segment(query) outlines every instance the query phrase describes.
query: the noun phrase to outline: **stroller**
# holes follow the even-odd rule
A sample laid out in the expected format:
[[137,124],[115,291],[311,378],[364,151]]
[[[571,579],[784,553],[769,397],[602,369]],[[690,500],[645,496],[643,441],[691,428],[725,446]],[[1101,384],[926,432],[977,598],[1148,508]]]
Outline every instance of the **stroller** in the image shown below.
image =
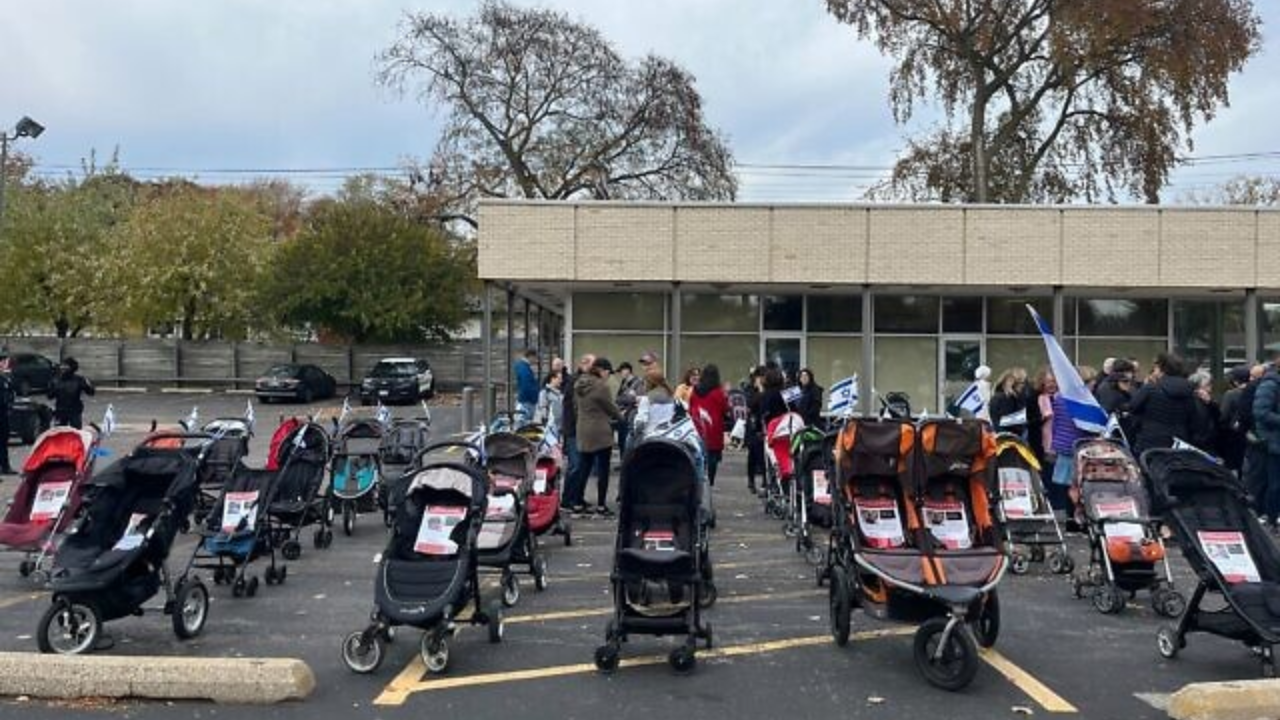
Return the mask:
[[[1168,526],[1173,530],[1188,562],[1199,580],[1188,607],[1175,626],[1163,625],[1157,635],[1160,655],[1172,660],[1186,645],[1187,633],[1204,632],[1243,642],[1261,657],[1263,676],[1275,677],[1274,646],[1280,643],[1280,551],[1250,510],[1246,494],[1232,472],[1193,450],[1152,450],[1143,454],[1141,461]],[[1200,605],[1209,592],[1221,594],[1226,606],[1220,610],[1205,610]]]
[[171,616],[174,634],[183,641],[201,633],[210,608],[208,591],[199,579],[184,572],[174,580],[167,568],[167,559],[181,524],[194,509],[199,490],[197,472],[199,460],[186,453],[157,450],[142,446],[89,481],[85,488],[80,517],[73,523],[56,554],[49,584],[53,601],[38,623],[37,644],[43,653],[78,654],[94,649],[100,642],[104,622],[140,613],[144,603],[162,590],[165,597],[164,612]]
[[730,410],[730,415],[732,422],[730,432],[730,448],[740,450],[745,446],[746,438],[746,432],[749,421],[750,413],[746,394],[743,390],[736,388],[729,392],[727,397]]
[[320,425],[295,418],[288,418],[278,427],[272,437],[266,469],[275,473],[270,502],[267,507],[272,545],[280,549],[285,561],[297,560],[301,555],[300,537],[303,530],[313,525],[317,526],[313,534],[313,544],[316,549],[328,548],[332,543],[333,509],[321,492],[329,457],[329,436]]
[[269,565],[263,575],[267,585],[283,584],[287,576],[287,566],[277,562],[275,544],[273,540],[273,520],[267,511],[273,500],[281,472],[247,467],[240,463],[200,526],[201,538],[191,556],[189,568],[211,569],[214,583],[231,585],[233,597],[254,597],[259,587],[258,577],[249,574],[251,563],[264,555],[269,558]]
[[460,613],[473,603],[474,609],[466,623],[488,626],[490,643],[500,642],[503,635],[502,607],[494,601],[487,612],[482,610],[477,558],[477,541],[485,511],[488,484],[483,471],[470,464],[429,462],[412,473],[403,503],[394,507],[395,517],[388,544],[379,558],[375,581],[375,608],[370,626],[346,636],[342,648],[343,660],[351,671],[363,674],[375,672],[381,663],[394,626],[408,626],[424,630],[419,649],[427,670],[434,675],[446,671],[452,638]]
[[837,646],[848,644],[852,608],[856,603],[873,616],[921,623],[914,637],[913,652],[918,670],[929,683],[954,692],[972,682],[979,665],[978,646],[993,647],[998,637],[1000,617],[996,588],[1007,566],[1002,540],[989,504],[990,474],[994,466],[995,440],[980,421],[927,421],[918,426],[895,420],[854,419],[845,425],[838,438],[839,471],[829,577],[831,631]]
[[350,537],[354,531],[359,512],[368,512],[374,509],[378,486],[382,483],[379,463],[381,444],[385,429],[381,422],[371,419],[357,419],[347,423],[339,430],[334,445],[328,500],[328,509],[337,514],[340,507],[343,533]]
[[197,525],[203,523],[221,495],[225,484],[230,481],[241,462],[249,453],[249,443],[253,433],[249,423],[245,418],[228,417],[215,419],[201,427],[201,432],[214,440],[204,452],[204,460],[199,468],[200,492],[194,516]]
[[703,565],[710,566],[705,525],[699,520],[702,488],[694,458],[686,444],[663,437],[647,437],[633,445],[626,455],[621,472],[619,521],[611,579],[614,611],[606,630],[605,644],[596,649],[594,658],[597,669],[610,673],[619,667],[621,646],[631,634],[686,636],[683,644],[670,652],[668,662],[676,670],[683,673],[695,668],[697,640],[704,640],[709,649],[712,644],[712,627],[702,622],[703,594],[712,583]]
[[534,479],[527,501],[529,524],[533,533],[538,536],[550,533],[563,536],[565,547],[572,545],[572,527],[566,513],[561,511],[561,488],[564,478],[564,460],[555,426],[544,427],[529,423],[518,430],[518,434],[536,445],[537,451]]
[[1002,434],[997,437],[996,471],[1000,501],[997,506],[1001,522],[1005,530],[1006,540],[1012,551],[1010,569],[1016,576],[1029,572],[1031,562],[1042,562],[1046,560],[1046,548],[1049,568],[1054,574],[1070,574],[1074,569],[1074,562],[1070,555],[1059,524],[1047,497],[1040,472],[1040,465],[1031,449],[1015,435]]
[[805,554],[807,560],[814,566],[822,566],[825,543],[815,543],[812,535],[814,526],[829,529],[831,525],[831,495],[829,481],[830,459],[834,444],[834,436],[816,427],[807,427],[793,437],[791,450],[797,481],[792,483],[791,502],[791,511],[786,529],[788,536],[794,536],[796,552]]
[[513,607],[519,600],[521,590],[516,568],[521,565],[532,575],[538,592],[546,589],[547,583],[547,560],[538,553],[538,544],[529,524],[528,501],[534,480],[536,464],[535,447],[529,440],[514,433],[498,432],[486,434],[482,441],[482,464],[488,479],[489,494],[485,515],[477,542],[478,553],[477,561],[481,568],[498,570],[501,574],[502,602],[507,607]]
[[1072,580],[1073,595],[1079,599],[1090,593],[1094,608],[1105,614],[1119,613],[1127,602],[1139,590],[1150,590],[1152,608],[1163,617],[1178,617],[1186,607],[1185,599],[1174,587],[1164,544],[1158,532],[1159,520],[1150,516],[1150,504],[1137,464],[1125,449],[1112,440],[1097,438],[1078,441],[1076,447],[1076,477],[1073,489],[1079,498],[1090,546],[1090,563],[1086,576],[1075,575]]
[[909,395],[901,391],[892,391],[879,398],[881,406],[881,417],[885,419],[910,420],[914,417]]
[[[788,520],[790,512],[794,467],[791,451],[791,439],[806,427],[799,413],[789,412],[771,420],[767,425],[765,435],[765,447],[766,469],[764,488],[765,511],[779,520]],[[789,520],[783,529],[791,527]]]
[[403,500],[410,472],[418,456],[429,445],[430,431],[430,417],[417,419],[395,419],[382,437],[378,452],[378,460],[380,468],[380,482],[377,487],[376,498],[378,506],[383,512],[384,524],[389,528],[394,524],[395,510]]
[[45,432],[39,437],[23,465],[21,479],[10,504],[0,524],[0,545],[25,554],[18,567],[21,577],[31,577],[42,584],[47,578],[46,563],[53,549],[55,537],[64,531],[79,510],[83,486],[92,474],[99,437],[97,430],[77,430],[66,427],[58,427]]

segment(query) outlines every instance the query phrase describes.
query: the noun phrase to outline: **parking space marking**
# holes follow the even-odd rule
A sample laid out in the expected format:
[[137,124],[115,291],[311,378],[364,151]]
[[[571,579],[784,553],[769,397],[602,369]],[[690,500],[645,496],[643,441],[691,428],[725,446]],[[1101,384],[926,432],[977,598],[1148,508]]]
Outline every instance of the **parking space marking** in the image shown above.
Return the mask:
[[[425,680],[421,679],[425,673],[425,665],[419,655],[410,664],[373,702],[379,706],[401,706],[411,694],[418,693],[559,677],[597,672],[594,663],[584,663]],[[819,635],[727,646],[699,652],[698,657],[703,660],[762,654],[800,648],[832,644],[830,634]],[[856,633],[850,636],[850,641],[864,641],[884,637],[908,635],[916,631],[911,626]],[[663,664],[667,662],[666,655],[649,655],[620,660],[620,669]]]
[[[796,560],[792,558],[782,558],[770,560],[742,561],[723,563],[714,563],[712,568],[716,571],[735,570],[749,568],[785,566],[796,567]],[[608,581],[609,573],[604,571],[597,573],[586,573],[562,575],[550,575],[549,580],[555,583],[574,582],[584,582],[593,580]]]
[[[606,616],[614,612],[614,607],[586,608],[504,617],[504,624],[520,624]],[[824,596],[825,592],[814,590],[802,590],[785,592],[722,596],[717,600],[717,604],[737,604],[769,600],[783,600]],[[458,616],[457,620],[461,622],[471,618],[471,613],[467,612]]]
[[45,596],[47,593],[30,593],[30,594],[0,599],[0,609],[4,609],[25,603],[37,600]]
[[1031,675],[993,648],[980,649],[980,655],[985,662],[1002,675],[1011,683],[1042,707],[1045,711],[1053,713],[1079,713],[1078,709]]

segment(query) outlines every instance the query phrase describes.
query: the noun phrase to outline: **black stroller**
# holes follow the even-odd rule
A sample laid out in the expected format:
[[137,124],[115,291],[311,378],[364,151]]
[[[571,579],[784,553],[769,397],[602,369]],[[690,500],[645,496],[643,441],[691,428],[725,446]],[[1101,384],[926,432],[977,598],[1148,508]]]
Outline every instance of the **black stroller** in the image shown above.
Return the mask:
[[705,524],[699,521],[701,486],[693,457],[685,445],[662,437],[649,437],[634,445],[626,456],[621,473],[619,521],[611,581],[615,610],[606,630],[606,643],[595,650],[595,664],[602,672],[612,672],[619,666],[621,645],[632,634],[686,636],[683,644],[671,651],[668,661],[678,672],[687,672],[695,667],[697,640],[704,640],[709,649],[712,644],[712,627],[701,620],[704,586],[709,580],[704,574],[704,564],[708,562]]
[[[802,552],[811,565],[821,568],[825,565],[825,552],[828,544],[826,536],[832,527],[832,487],[835,476],[833,458],[836,435],[816,427],[806,427],[793,441],[793,453],[797,482],[795,486],[799,496],[794,504],[793,519],[797,552]],[[815,531],[819,536],[815,541]]]
[[459,615],[470,603],[475,605],[468,622],[488,625],[490,642],[500,642],[503,634],[502,608],[496,600],[487,612],[482,611],[477,558],[477,539],[484,516],[487,499],[487,482],[482,470],[460,458],[454,462],[429,462],[412,474],[404,502],[396,507],[390,539],[379,560],[375,583],[375,608],[370,626],[346,636],[342,648],[343,660],[354,673],[372,673],[380,666],[394,626],[409,626],[424,630],[419,649],[428,672],[435,674],[445,671],[449,658],[449,642]]
[[43,653],[77,654],[93,650],[100,642],[104,622],[140,613],[143,604],[163,589],[165,596],[164,612],[172,617],[173,629],[179,639],[189,639],[201,633],[208,615],[209,595],[201,580],[186,573],[174,579],[167,569],[167,561],[175,536],[196,505],[199,488],[197,473],[199,459],[184,453],[142,447],[90,480],[86,487],[81,513],[56,554],[49,586],[53,602],[40,620],[37,632],[37,645]]
[[478,560],[480,567],[501,572],[502,601],[506,607],[512,607],[519,601],[521,590],[517,572],[532,575],[537,591],[545,590],[548,582],[546,558],[540,554],[536,537],[529,526],[528,499],[535,479],[537,448],[530,440],[512,432],[495,432],[484,436],[482,456],[489,487],[489,497],[484,521],[478,539]]
[[411,469],[420,453],[427,447],[430,441],[430,418],[394,420],[382,437],[378,452],[378,457],[381,471],[376,493],[377,505],[382,510],[385,526],[392,527],[396,509],[403,501]]
[[329,436],[320,425],[289,418],[277,431],[281,441],[274,443],[272,456],[268,458],[267,469],[276,472],[275,485],[267,511],[270,521],[272,544],[279,548],[285,560],[293,561],[301,556],[301,532],[314,524],[313,544],[316,549],[328,548],[332,543],[333,508],[321,493],[329,457]]
[[228,417],[215,419],[203,425],[202,432],[213,440],[203,452],[203,461],[199,469],[200,493],[194,516],[196,525],[202,524],[218,501],[227,482],[231,480],[237,468],[248,454],[252,428],[245,418]]
[[[1188,562],[1198,577],[1197,587],[1176,626],[1164,625],[1157,635],[1159,653],[1166,658],[1173,659],[1185,646],[1187,633],[1204,632],[1243,642],[1261,657],[1263,676],[1275,677],[1274,647],[1280,643],[1280,551],[1249,509],[1246,494],[1232,472],[1193,450],[1150,450],[1140,459],[1152,486],[1156,506],[1162,511],[1166,525],[1173,530]],[[1221,610],[1205,610],[1200,605],[1209,592],[1220,594],[1227,605]]]

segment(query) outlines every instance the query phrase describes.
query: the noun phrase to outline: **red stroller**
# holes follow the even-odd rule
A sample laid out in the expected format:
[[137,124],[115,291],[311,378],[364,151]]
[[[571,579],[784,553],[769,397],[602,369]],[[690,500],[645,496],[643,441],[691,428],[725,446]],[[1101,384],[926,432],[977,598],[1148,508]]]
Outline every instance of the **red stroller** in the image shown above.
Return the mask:
[[537,445],[537,456],[534,479],[527,500],[527,511],[530,530],[538,537],[549,533],[563,535],[565,547],[572,545],[572,529],[570,523],[561,513],[561,485],[564,479],[564,460],[554,428],[548,429],[536,424],[527,424],[516,432]]
[[91,475],[99,438],[96,430],[78,430],[67,427],[55,427],[40,436],[23,466],[21,479],[9,508],[0,524],[0,545],[27,555],[18,567],[22,577],[44,578],[46,561],[52,557],[54,537],[65,529],[79,509],[82,486]]

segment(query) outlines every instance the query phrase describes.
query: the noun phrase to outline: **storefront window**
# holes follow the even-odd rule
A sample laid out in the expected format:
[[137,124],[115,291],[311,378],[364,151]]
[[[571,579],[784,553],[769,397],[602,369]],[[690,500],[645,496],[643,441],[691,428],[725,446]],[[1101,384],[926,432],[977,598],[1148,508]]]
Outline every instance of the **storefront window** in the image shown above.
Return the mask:
[[682,299],[682,326],[684,331],[701,332],[758,332],[759,316],[759,297],[752,295],[683,294]]
[[861,337],[809,336],[807,340],[807,354],[808,366],[813,372],[816,381],[825,388],[829,388],[835,382],[861,373],[862,341]]
[[855,333],[862,331],[862,297],[858,295],[845,296],[831,295],[812,295],[807,298],[808,306],[808,332]]
[[625,293],[574,293],[573,321],[575,328],[587,330],[643,330],[660,331],[664,330],[665,295],[659,294]]
[[1083,338],[1078,340],[1077,355],[1077,365],[1091,367],[1100,372],[1107,357],[1133,358],[1139,364],[1139,375],[1145,377],[1152,367],[1152,362],[1156,355],[1167,351],[1167,339],[1107,339],[1103,340]]
[[927,409],[935,413],[939,409],[937,399],[938,375],[938,352],[937,339],[931,338],[881,337],[875,339],[875,390],[882,394],[894,391],[901,391],[910,394],[913,411],[918,412]]
[[701,367],[708,363],[715,363],[719,368],[722,379],[736,385],[747,377],[751,368],[759,363],[759,336],[755,334],[749,335],[681,335],[681,354],[683,367],[678,369],[667,369],[668,379],[674,385],[678,383],[683,370],[690,367]]
[[886,296],[874,297],[875,329],[876,333],[935,334],[939,332],[939,299],[935,296]]
[[1025,369],[1030,375],[1034,375],[1038,368],[1048,363],[1045,345],[1041,338],[995,338],[989,337],[986,341],[986,363],[992,370],[993,375],[992,379],[993,383],[1004,371],[1017,367]]
[[1259,321],[1261,325],[1261,339],[1263,354],[1263,359],[1267,359],[1272,353],[1280,352],[1280,298],[1273,298],[1260,302],[1261,308],[1259,315]]
[[573,347],[575,355],[579,357],[588,353],[609,359],[615,368],[622,362],[627,361],[637,368],[639,359],[646,351],[652,351],[662,358],[665,367],[664,337],[660,335],[641,335],[633,334],[574,332]]
[[[987,333],[991,335],[1022,335],[1035,336],[1040,333],[1026,305],[1030,305],[1052,325],[1053,315],[1053,299],[1048,297],[1032,298],[994,298],[987,299]],[[1067,328],[1073,327],[1074,322],[1068,319]],[[1056,333],[1062,329],[1054,328]]]
[[1127,299],[1078,299],[1079,323],[1079,335],[1100,337],[1168,337],[1168,306],[1166,300],[1152,299]]
[[1243,304],[1238,300],[1225,301],[1174,301],[1174,326],[1175,348],[1192,366],[1207,369],[1216,377],[1221,377],[1225,369],[1245,362]]
[[983,332],[983,299],[979,297],[944,297],[942,301],[943,327],[945,333],[970,333],[977,334]]
[[763,322],[765,330],[786,331],[799,331],[803,329],[803,310],[804,298],[800,296],[764,296],[763,301]]

